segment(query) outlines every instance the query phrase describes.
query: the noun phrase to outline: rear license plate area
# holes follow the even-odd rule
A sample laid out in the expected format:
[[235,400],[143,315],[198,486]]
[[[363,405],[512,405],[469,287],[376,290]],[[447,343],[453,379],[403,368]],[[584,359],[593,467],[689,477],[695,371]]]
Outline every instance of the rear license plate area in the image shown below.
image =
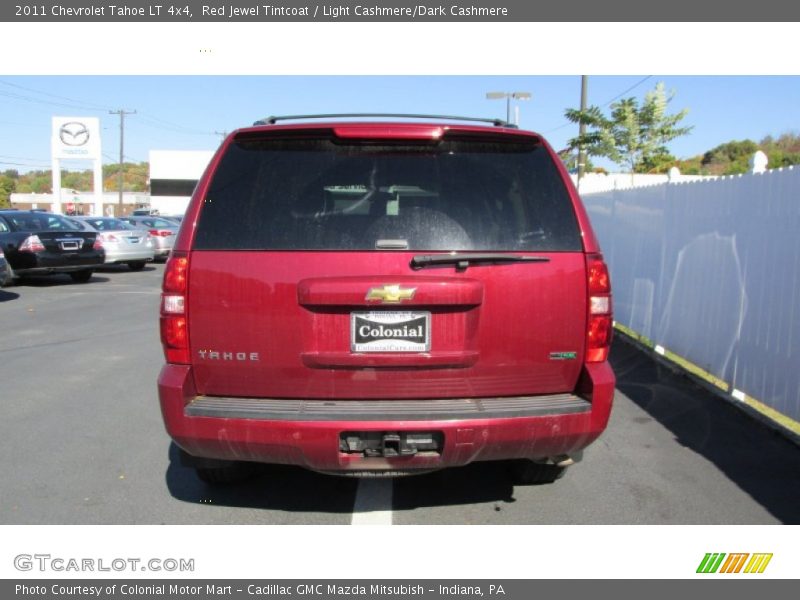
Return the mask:
[[365,457],[378,457],[387,458],[407,456],[414,456],[418,454],[433,454],[440,455],[443,447],[443,433],[439,431],[425,431],[421,432],[405,431],[384,432],[378,431],[356,432],[341,432],[339,440],[339,451],[346,454],[359,454]]
[[426,352],[430,350],[430,335],[431,313],[426,311],[372,311],[368,312],[351,312],[351,352]]
[[80,250],[81,242],[77,241],[61,241],[60,244],[61,249],[65,251],[75,251]]

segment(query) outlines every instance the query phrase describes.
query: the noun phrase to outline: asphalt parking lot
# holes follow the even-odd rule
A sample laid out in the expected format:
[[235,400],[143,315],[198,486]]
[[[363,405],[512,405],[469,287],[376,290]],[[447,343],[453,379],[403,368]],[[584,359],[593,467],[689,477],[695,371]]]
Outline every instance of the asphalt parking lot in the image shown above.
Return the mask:
[[365,481],[334,477],[286,467],[264,467],[252,481],[227,488],[212,488],[199,481],[191,470],[181,467],[160,419],[155,383],[163,358],[158,337],[157,316],[162,263],[136,273],[119,266],[98,271],[88,284],[75,284],[66,276],[36,278],[0,291],[0,456],[0,524],[342,524],[359,523],[430,524],[747,524],[800,523],[800,448],[685,379],[660,366],[618,338],[610,356],[619,380],[609,431],[586,452],[585,459],[552,486],[514,486],[503,469],[488,463],[396,480]]

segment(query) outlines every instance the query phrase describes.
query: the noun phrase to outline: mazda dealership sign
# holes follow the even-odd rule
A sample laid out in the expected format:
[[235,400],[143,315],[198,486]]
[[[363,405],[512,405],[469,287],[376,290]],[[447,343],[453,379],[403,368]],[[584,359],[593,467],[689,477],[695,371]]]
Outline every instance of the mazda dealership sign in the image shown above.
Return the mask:
[[[91,210],[91,214],[98,215],[103,215],[103,198],[102,161],[99,118],[93,117],[68,117],[52,116],[51,153],[53,201],[51,208],[54,212],[61,212],[62,208],[61,171],[61,161],[88,160],[92,161],[93,177],[94,205]],[[73,210],[74,206],[67,205],[67,210]],[[85,193],[90,190],[80,190]]]
[[52,155],[54,159],[100,159],[100,152],[99,119],[92,117],[53,117],[52,136]]

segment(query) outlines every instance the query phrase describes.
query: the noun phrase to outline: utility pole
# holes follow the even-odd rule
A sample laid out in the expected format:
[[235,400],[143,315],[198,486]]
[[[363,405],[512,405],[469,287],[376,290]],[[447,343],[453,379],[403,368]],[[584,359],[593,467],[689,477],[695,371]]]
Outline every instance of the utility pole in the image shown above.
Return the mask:
[[126,111],[122,108],[117,111],[109,111],[109,114],[118,114],[120,117],[120,140],[119,161],[118,184],[118,208],[119,216],[123,215],[123,183],[124,179],[123,175],[124,143],[124,119],[126,114],[129,115],[136,114],[136,111]]
[[[578,189],[580,189],[580,184],[581,180],[585,174],[586,161],[587,159],[585,147],[582,142],[579,147],[578,160],[578,176],[577,174]],[[588,83],[588,76],[584,75],[581,78],[581,95],[580,110],[583,115],[587,107]],[[579,137],[583,137],[585,135],[586,127],[583,117],[581,119],[579,125]]]

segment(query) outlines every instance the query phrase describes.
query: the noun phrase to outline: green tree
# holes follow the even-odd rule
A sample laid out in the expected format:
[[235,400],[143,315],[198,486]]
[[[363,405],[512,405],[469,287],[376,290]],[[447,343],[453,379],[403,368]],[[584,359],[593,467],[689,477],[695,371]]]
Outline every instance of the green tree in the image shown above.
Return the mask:
[[749,169],[749,163],[750,159],[759,148],[757,144],[751,140],[747,139],[739,141],[734,140],[717,146],[704,154],[701,163],[705,170],[711,174],[728,175],[746,173]]
[[16,180],[6,174],[2,174],[0,177],[0,208],[5,208],[10,207],[10,195],[16,191]]
[[47,193],[51,192],[52,182],[51,171],[40,171],[32,171],[20,176],[17,185],[17,192],[22,193]]
[[768,164],[769,168],[777,168],[800,164],[800,135],[792,133],[784,133],[775,139],[768,135],[760,141],[759,146],[767,155],[769,160]]
[[85,170],[83,171],[62,171],[61,176],[61,187],[67,189],[71,189],[79,191],[92,191],[92,170]]
[[651,171],[654,165],[660,165],[669,154],[666,144],[675,138],[689,134],[693,127],[679,127],[678,125],[686,116],[688,108],[672,115],[667,113],[668,105],[675,95],[666,93],[663,83],[658,83],[653,90],[646,94],[642,103],[633,97],[620,100],[610,105],[610,116],[606,117],[598,106],[592,106],[583,111],[568,108],[565,112],[566,118],[575,123],[584,123],[588,130],[584,135],[569,140],[569,148],[574,149],[584,146],[590,156],[604,156],[633,173]]
[[641,173],[665,173],[673,166],[674,166],[677,160],[674,156],[670,154],[664,148],[664,151],[643,158],[641,162],[636,165],[636,172]]
[[[148,191],[149,164],[145,162],[141,163],[123,163],[123,191],[144,192]],[[104,187],[106,191],[118,191],[119,187],[119,164],[108,164],[103,166],[103,171]]]
[[[123,163],[123,191],[144,192],[148,191],[149,171],[149,165],[146,161],[142,163]],[[18,177],[16,191],[22,193],[50,193],[52,185],[52,175],[50,170],[39,170],[26,173]],[[74,171],[62,171],[61,184],[63,188],[84,192],[92,192],[94,186],[93,174],[92,170]],[[118,164],[103,165],[103,185],[105,191],[118,191]]]

